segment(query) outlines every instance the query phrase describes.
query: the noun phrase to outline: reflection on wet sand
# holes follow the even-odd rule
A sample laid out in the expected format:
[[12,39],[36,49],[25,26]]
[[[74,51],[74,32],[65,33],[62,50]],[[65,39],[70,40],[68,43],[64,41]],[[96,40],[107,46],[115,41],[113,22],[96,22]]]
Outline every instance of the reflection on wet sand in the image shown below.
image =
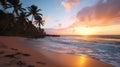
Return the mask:
[[99,61],[90,57],[86,55],[77,55],[65,54],[53,53],[46,51],[41,51],[41,52],[44,56],[50,60],[52,60],[50,61],[55,63],[60,67],[112,67],[112,66]]

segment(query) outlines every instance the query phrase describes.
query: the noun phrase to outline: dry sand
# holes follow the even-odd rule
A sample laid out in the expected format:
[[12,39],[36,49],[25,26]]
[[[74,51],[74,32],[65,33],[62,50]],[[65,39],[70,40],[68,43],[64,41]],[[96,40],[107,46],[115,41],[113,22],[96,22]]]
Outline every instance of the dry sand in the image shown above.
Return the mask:
[[17,37],[12,37],[0,36],[0,67],[112,67],[112,66],[102,62],[95,59],[93,59],[88,56],[84,55],[78,56],[67,54],[61,54],[53,53],[41,50],[41,52],[38,52],[24,46],[18,41],[23,40],[27,38]]

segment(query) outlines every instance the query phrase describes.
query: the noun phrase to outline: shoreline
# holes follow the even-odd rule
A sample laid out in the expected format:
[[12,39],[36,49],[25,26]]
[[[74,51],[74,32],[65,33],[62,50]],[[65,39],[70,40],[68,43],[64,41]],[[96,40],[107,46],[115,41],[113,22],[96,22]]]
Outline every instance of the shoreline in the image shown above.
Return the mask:
[[[113,67],[110,65],[105,63],[90,57],[85,55],[80,55],[80,56],[68,54],[59,54],[46,51],[42,51],[42,50],[39,52],[26,47],[21,44],[23,43],[18,42],[27,38],[19,37],[14,37],[0,36],[0,67],[18,67],[22,66],[26,67],[30,66],[39,67]],[[15,57],[7,57],[5,56],[10,56],[8,55],[15,55]],[[10,64],[12,65],[7,65],[11,62],[9,61],[13,61],[14,62]]]

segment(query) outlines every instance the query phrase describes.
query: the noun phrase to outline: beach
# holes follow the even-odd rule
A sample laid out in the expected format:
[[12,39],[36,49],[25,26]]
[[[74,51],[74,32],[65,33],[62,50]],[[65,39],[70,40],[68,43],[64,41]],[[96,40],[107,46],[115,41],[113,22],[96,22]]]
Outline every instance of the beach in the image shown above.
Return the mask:
[[23,41],[29,38],[18,37],[14,37],[0,36],[0,67],[112,67],[112,65],[107,64],[96,59],[94,59],[86,55],[82,55],[76,56],[78,55],[64,54],[54,53],[46,51],[43,51],[42,48],[40,52],[39,52],[31,49],[24,46],[23,45],[27,43],[22,44],[24,43],[21,43],[21,41]]

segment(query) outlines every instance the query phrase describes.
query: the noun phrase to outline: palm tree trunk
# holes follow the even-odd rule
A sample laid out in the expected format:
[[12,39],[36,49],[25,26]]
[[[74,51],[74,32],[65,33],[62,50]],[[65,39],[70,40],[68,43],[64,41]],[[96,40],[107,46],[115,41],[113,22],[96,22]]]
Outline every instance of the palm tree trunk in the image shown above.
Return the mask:
[[33,15],[32,17],[32,23],[33,21]]
[[19,16],[17,9],[14,9],[12,13],[14,14],[15,12],[16,16]]
[[39,22],[38,29],[39,30],[41,30],[41,26]]

